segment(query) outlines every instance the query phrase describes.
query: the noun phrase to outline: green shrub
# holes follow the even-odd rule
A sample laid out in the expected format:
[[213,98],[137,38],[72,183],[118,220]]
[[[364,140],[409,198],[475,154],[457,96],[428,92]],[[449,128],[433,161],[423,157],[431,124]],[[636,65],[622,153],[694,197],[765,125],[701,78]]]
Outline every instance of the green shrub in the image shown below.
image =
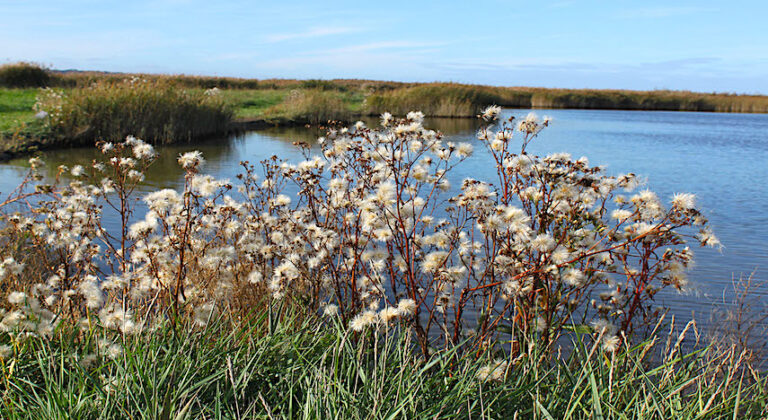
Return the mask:
[[129,135],[136,135],[154,143],[166,143],[191,140],[222,133],[227,130],[233,114],[229,106],[219,97],[218,90],[184,90],[167,81],[150,81],[135,78],[118,82],[99,81],[86,88],[77,88],[65,93],[49,90],[44,91],[38,98],[37,109],[48,113],[46,120],[53,136],[79,143],[88,143],[97,140],[119,140]]
[[24,62],[19,62],[0,66],[0,86],[13,88],[34,87],[44,87],[49,85],[51,78],[48,70],[37,64]]

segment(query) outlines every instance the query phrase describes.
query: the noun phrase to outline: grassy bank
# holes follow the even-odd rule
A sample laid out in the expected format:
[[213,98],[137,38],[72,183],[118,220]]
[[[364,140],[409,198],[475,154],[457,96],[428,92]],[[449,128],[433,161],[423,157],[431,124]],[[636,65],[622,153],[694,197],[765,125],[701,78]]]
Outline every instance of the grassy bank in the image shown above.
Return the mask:
[[[768,97],[763,96],[659,90],[651,91],[564,89],[469,85],[450,83],[407,83],[350,79],[316,80],[268,79],[263,80],[179,75],[139,75],[96,72],[59,72],[43,69],[45,77],[40,76],[40,67],[14,64],[0,67],[0,153],[10,154],[71,143],[87,143],[98,137],[112,138],[130,132],[158,142],[187,140],[226,132],[231,129],[275,125],[296,125],[324,123],[329,120],[346,120],[365,115],[378,115],[385,112],[401,115],[418,108],[428,116],[451,117],[474,117],[487,105],[520,108],[562,108],[768,113]],[[45,128],[35,117],[34,105],[38,90],[19,86],[51,86],[71,99],[71,106],[65,109],[67,123]],[[135,79],[144,80],[151,89],[136,93],[118,88]],[[203,105],[205,91],[215,88],[221,103],[213,107]]]
[[[378,115],[383,111],[403,113],[415,109],[420,109],[428,116],[475,116],[478,109],[493,104],[510,107],[646,110],[768,113],[768,96],[665,90],[642,91],[624,90],[566,89],[531,87],[507,87],[459,84],[453,83],[410,83],[349,79],[317,80],[270,79],[264,80],[177,75],[142,75],[142,77],[157,80],[171,81],[181,86],[192,88],[209,88],[216,87],[227,90],[274,91],[286,92],[295,89],[319,89],[359,95],[357,105],[360,111]],[[68,73],[54,73],[50,85],[68,87],[85,86],[97,80],[120,80],[132,75],[92,72],[72,72]],[[366,106],[362,106],[362,97],[367,97]],[[254,91],[249,94],[258,96]]]

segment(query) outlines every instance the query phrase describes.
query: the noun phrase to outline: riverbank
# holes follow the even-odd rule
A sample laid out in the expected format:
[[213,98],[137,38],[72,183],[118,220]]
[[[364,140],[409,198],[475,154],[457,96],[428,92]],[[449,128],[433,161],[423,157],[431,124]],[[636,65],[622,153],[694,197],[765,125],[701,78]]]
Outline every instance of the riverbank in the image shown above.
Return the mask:
[[[92,137],[106,131],[116,136],[129,128],[132,133],[163,131],[164,120],[155,112],[151,113],[151,124],[145,119],[126,122],[117,120],[127,118],[114,112],[100,112],[97,105],[92,106],[91,114],[98,114],[98,125],[121,126],[120,130],[93,130],[93,124],[80,121],[68,128],[65,134],[52,132],[40,118],[36,118],[35,104],[41,95],[40,84],[51,88],[65,96],[90,97],[93,86],[118,86],[130,80],[140,80],[155,86],[169,86],[185,95],[215,94],[232,113],[228,120],[216,119],[215,127],[200,126],[170,137],[161,141],[190,141],[233,132],[275,126],[298,126],[308,124],[323,124],[331,120],[349,121],[364,116],[379,115],[386,111],[400,116],[414,109],[420,109],[428,117],[474,118],[487,105],[497,105],[509,108],[651,110],[676,111],[768,113],[768,96],[660,90],[648,91],[532,88],[528,87],[503,87],[446,83],[410,83],[349,79],[315,80],[271,79],[264,80],[175,75],[122,74],[91,72],[59,72],[46,70],[47,77],[14,82],[20,87],[0,87],[0,160],[45,149],[90,142]],[[124,105],[113,101],[108,104],[118,109]],[[145,130],[150,125],[160,128]],[[199,123],[200,118],[191,118]],[[178,123],[179,118],[171,118]]]
[[[422,201],[427,209],[451,202],[421,186],[456,182],[450,172],[463,158],[431,182],[418,174],[393,181],[407,195],[404,204],[369,201],[368,208],[338,199],[351,190],[363,196],[387,195],[389,183],[371,156],[382,156],[387,169],[401,164],[393,150],[415,150],[402,165],[420,169],[447,154],[417,120],[388,123],[385,131],[339,135],[341,158],[331,148],[298,166],[281,165],[279,158],[221,179],[216,157],[200,152],[158,151],[135,139],[58,162],[33,159],[25,191],[35,191],[28,213],[6,217],[2,240],[0,363],[4,401],[0,408],[1,418],[31,418],[44,411],[49,417],[122,418],[126,412],[149,418],[298,418],[579,418],[591,416],[645,418],[763,418],[766,405],[766,376],[754,363],[758,355],[743,341],[745,328],[729,328],[710,339],[693,323],[657,311],[642,318],[621,318],[635,307],[624,296],[633,296],[639,307],[657,307],[657,297],[617,288],[598,308],[586,306],[591,292],[604,285],[606,261],[590,260],[578,238],[587,224],[555,218],[543,229],[564,226],[562,248],[576,259],[555,264],[526,256],[542,250],[542,237],[518,240],[527,251],[515,259],[529,272],[542,273],[541,289],[506,294],[515,283],[501,274],[488,280],[468,276],[452,305],[425,298],[429,282],[440,286],[465,272],[465,263],[442,249],[461,249],[463,234],[442,234],[465,228],[463,220],[430,228],[433,211],[414,226],[429,239],[411,239],[411,227],[388,231],[420,252],[402,266],[422,268],[406,275],[390,262],[405,258],[396,249],[379,246],[394,239],[368,231],[362,216],[375,211],[387,218],[406,213],[408,203]],[[551,192],[572,188],[579,197],[590,196],[594,184],[622,187],[633,176],[608,177],[561,153],[544,159],[529,155],[545,179],[531,177],[519,189]],[[631,262],[610,268],[624,276],[636,266],[660,266],[676,248],[688,262],[690,252],[680,238],[656,230],[620,239],[630,252],[610,255]],[[617,241],[610,238],[622,224],[606,211],[586,214],[597,232],[607,232],[596,251],[611,253]],[[312,191],[327,155],[343,166],[331,194],[321,196]],[[650,221],[699,215],[691,194],[675,195],[670,210]],[[169,164],[183,173],[181,192],[156,182],[148,168]],[[501,257],[482,257],[512,234],[502,226],[475,254],[483,266],[504,267]],[[543,218],[526,197],[520,207],[506,207],[523,230]],[[497,302],[515,301],[476,319],[478,289]],[[116,217],[131,224],[112,223],[93,196],[124,202]],[[638,277],[641,288],[663,292],[669,277]],[[125,261],[131,272],[122,271],[117,264],[95,275],[88,269],[103,261]],[[355,281],[381,263],[392,277]],[[364,256],[349,266],[333,264],[343,254]],[[626,202],[649,196],[655,208],[662,208],[655,194],[643,191]],[[369,302],[364,307],[350,290],[359,285]],[[503,208],[492,194],[482,198],[486,208]],[[303,195],[295,198],[285,186],[294,179]],[[738,317],[731,311],[719,317],[720,326]],[[256,156],[236,150],[231,153],[237,161]],[[637,246],[670,251],[637,254]],[[458,146],[455,153],[468,157],[473,150]],[[153,212],[138,213],[140,198]],[[585,260],[598,269],[578,271]],[[302,202],[323,210],[315,216]],[[407,287],[417,299],[397,293]],[[477,166],[466,169],[483,180]],[[394,131],[403,126],[413,127],[398,136]],[[62,183],[46,184],[57,173]],[[435,255],[444,260],[432,271]],[[394,251],[368,252],[373,246]],[[601,204],[613,199],[609,190]],[[590,308],[582,316],[574,308]],[[508,142],[504,151],[521,143]]]

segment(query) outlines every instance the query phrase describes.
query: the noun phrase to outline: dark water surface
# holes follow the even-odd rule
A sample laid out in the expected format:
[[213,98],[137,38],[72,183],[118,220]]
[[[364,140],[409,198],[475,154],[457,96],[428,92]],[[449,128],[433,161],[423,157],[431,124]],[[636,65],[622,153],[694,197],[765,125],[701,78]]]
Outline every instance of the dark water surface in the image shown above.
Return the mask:
[[[768,280],[768,119],[768,115],[668,112],[576,110],[537,110],[538,115],[548,114],[554,121],[529,148],[529,152],[541,155],[566,151],[576,157],[587,156],[591,165],[603,165],[610,174],[634,172],[647,180],[647,187],[656,192],[666,202],[674,192],[690,192],[696,194],[699,203],[725,248],[721,251],[693,246],[696,256],[696,266],[689,275],[698,290],[692,294],[665,293],[658,299],[674,308],[675,313],[688,319],[693,312],[700,323],[708,324],[713,304],[729,299],[732,279],[753,274],[756,281]],[[158,148],[161,156],[148,173],[144,191],[160,188],[178,188],[183,182],[183,173],[175,162],[179,153],[196,149],[202,151],[207,161],[205,172],[221,178],[235,179],[240,170],[239,161],[244,160],[255,162],[275,155],[294,161],[301,160],[301,154],[291,142],[303,141],[313,144],[320,132],[304,128],[276,128],[250,132],[240,136],[201,143]],[[428,119],[424,125],[444,132],[448,141],[469,141],[475,146],[475,154],[452,174],[452,185],[458,185],[463,178],[470,177],[494,181],[495,170],[487,152],[475,137],[478,121],[468,119],[442,120]],[[58,164],[87,164],[98,155],[95,149],[67,149],[47,152],[42,156],[51,172]],[[26,158],[0,164],[0,199],[18,183],[28,167]],[[528,110],[506,110],[505,115],[525,116]],[[768,302],[768,293],[760,297],[762,302]],[[114,219],[105,221],[110,225],[116,223]]]

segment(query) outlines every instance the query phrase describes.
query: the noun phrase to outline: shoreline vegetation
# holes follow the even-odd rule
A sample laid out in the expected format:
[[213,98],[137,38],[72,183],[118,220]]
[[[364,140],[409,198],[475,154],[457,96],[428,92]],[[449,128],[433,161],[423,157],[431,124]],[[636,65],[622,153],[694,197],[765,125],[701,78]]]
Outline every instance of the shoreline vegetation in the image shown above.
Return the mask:
[[[527,148],[550,123],[532,113],[519,120],[499,121],[500,106],[483,109],[478,139],[492,156],[497,172],[493,180],[466,179],[453,191],[445,175],[473,156],[473,146],[443,141],[441,135],[424,127],[421,111],[398,118],[386,112],[376,124],[330,129],[318,142],[322,151],[294,164],[275,156],[257,163],[241,162],[242,170],[231,181],[207,175],[204,155],[196,149],[177,156],[185,175],[183,188],[137,192],[159,154],[151,144],[131,136],[120,142],[98,142],[99,157],[86,165],[59,165],[54,176],[45,176],[46,162],[30,157],[28,175],[0,203],[0,419],[81,418],[157,418],[544,419],[651,419],[766,418],[768,376],[759,364],[764,354],[749,332],[761,321],[750,316],[751,279],[741,283],[736,303],[719,316],[723,330],[702,338],[695,321],[675,319],[654,297],[663,290],[692,290],[687,273],[695,262],[692,247],[721,247],[693,194],[679,192],[666,200],[644,188],[634,173],[613,176],[565,153],[537,156]],[[107,211],[119,216],[120,223],[107,223]]]
[[[0,66],[0,160],[48,148],[92,144],[97,139],[117,141],[129,134],[142,133],[142,137],[153,143],[184,142],[233,132],[273,126],[315,125],[390,112],[401,115],[418,108],[428,117],[474,118],[487,106],[494,105],[511,108],[557,108],[768,113],[768,96],[662,90],[650,91],[577,89],[555,89],[531,87],[502,87],[448,83],[412,83],[348,79],[321,80],[253,79],[175,75],[160,75],[48,70],[34,64],[17,63]],[[59,124],[52,126],[48,117],[52,112],[61,111]],[[49,101],[59,95],[59,101]]]

